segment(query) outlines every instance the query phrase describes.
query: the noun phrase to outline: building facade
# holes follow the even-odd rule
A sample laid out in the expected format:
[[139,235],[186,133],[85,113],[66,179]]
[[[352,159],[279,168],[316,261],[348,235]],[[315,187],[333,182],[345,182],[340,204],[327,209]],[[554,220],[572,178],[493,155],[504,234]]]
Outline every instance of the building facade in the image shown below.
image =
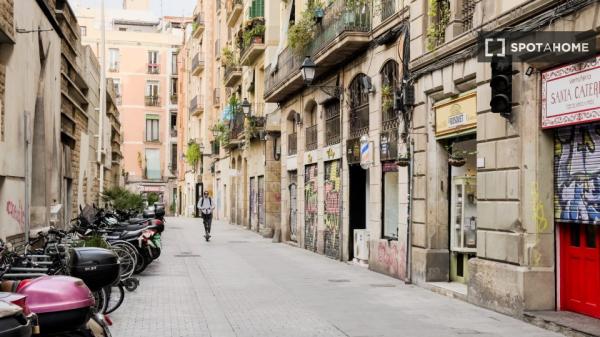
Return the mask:
[[[149,11],[149,1],[124,1],[122,10],[106,10],[105,20],[106,32],[106,64],[108,71],[107,75],[114,83],[117,104],[121,112],[123,138],[122,149],[125,184],[128,188],[146,195],[153,193],[157,194],[160,201],[165,203],[168,212],[174,212],[176,207],[177,185],[177,161],[178,80],[177,55],[183,40],[183,28],[190,19],[170,17],[157,18]],[[99,9],[79,7],[76,12],[85,33],[82,39],[84,43],[90,46],[96,55],[100,55],[101,21]]]
[[[501,114],[490,111],[492,63],[478,60],[477,31],[581,31],[598,39],[597,2],[515,1],[329,1],[324,3],[295,0],[263,4],[259,1],[217,1],[216,24],[222,80],[220,115],[213,125],[222,154],[213,156],[217,216],[252,229],[272,229],[277,238],[336,259],[367,264],[370,269],[410,282],[450,293],[469,302],[516,316],[535,310],[568,310],[598,318],[599,234],[595,226],[595,114],[598,109],[596,91],[598,57],[566,61],[557,58],[513,60],[510,77],[512,85],[510,113]],[[248,104],[255,115],[243,113]],[[315,71],[308,80],[306,70]]]
[[[19,240],[28,227],[32,232],[50,225],[60,226],[66,224],[77,214],[78,206],[99,202],[100,166],[103,162],[107,173],[119,165],[120,157],[103,156],[97,159],[97,138],[99,121],[112,122],[116,126],[114,131],[115,137],[120,135],[118,113],[114,105],[109,105],[110,115],[102,116],[98,107],[100,94],[99,65],[96,59],[80,42],[80,28],[71,8],[66,1],[3,1],[2,6],[2,46],[1,77],[2,105],[0,151],[0,201],[3,205],[0,220],[3,224],[0,236],[12,240]],[[103,146],[104,152],[120,151],[106,136]],[[105,181],[105,185],[118,184],[119,180],[111,179]],[[12,22],[18,22],[18,27]]]

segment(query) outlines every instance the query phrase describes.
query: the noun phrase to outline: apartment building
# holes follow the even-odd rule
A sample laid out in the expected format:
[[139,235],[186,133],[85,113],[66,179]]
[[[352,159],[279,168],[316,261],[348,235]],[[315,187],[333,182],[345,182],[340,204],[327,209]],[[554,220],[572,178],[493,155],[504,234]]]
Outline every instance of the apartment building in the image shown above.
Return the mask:
[[81,45],[79,25],[69,4],[65,1],[4,1],[0,6],[2,13],[2,58],[0,67],[1,83],[0,154],[0,202],[3,206],[0,215],[1,228],[0,236],[9,240],[21,240],[28,227],[32,231],[51,225],[59,226],[67,224],[77,214],[78,206],[100,201],[99,190],[103,172],[105,187],[120,183],[113,174],[119,167],[120,157],[111,155],[119,152],[118,145],[110,142],[110,136],[103,137],[102,155],[98,157],[98,137],[100,121],[115,126],[112,131],[115,138],[120,136],[118,114],[110,93],[107,94],[107,115],[101,115],[99,107],[100,88],[99,63],[89,50]]
[[[150,12],[149,1],[124,1],[122,9],[107,9],[105,17],[106,35],[106,64],[108,71],[108,76],[114,84],[117,104],[121,111],[123,139],[122,148],[124,177],[126,186],[135,191],[144,194],[155,193],[167,206],[167,212],[173,212],[176,206],[177,186],[176,182],[178,161],[177,156],[178,84],[177,54],[183,42],[183,29],[190,18],[166,17],[156,17]],[[92,47],[96,55],[100,55],[100,12],[98,8],[89,8],[79,7],[77,13],[84,35],[82,39],[84,43]]]
[[[576,31],[597,40],[598,20],[592,13],[598,10],[597,1],[400,1],[293,1],[269,3],[253,17],[261,1],[225,1],[217,12],[223,81],[223,108],[216,137],[225,153],[214,164],[219,216],[252,229],[271,228],[277,238],[333,258],[368,265],[369,269],[452,295],[501,312],[517,315],[539,310],[567,310],[598,318],[599,235],[595,225],[594,198],[582,187],[594,185],[595,111],[599,108],[589,96],[566,92],[570,84],[552,88],[547,84],[570,76],[578,81],[594,81],[596,59],[522,58],[511,62],[511,100],[505,113],[491,112],[491,77],[504,66],[478,59],[477,32],[494,30],[513,31]],[[278,220],[269,221],[269,161],[274,163],[273,177],[280,176],[276,195]],[[251,111],[267,120],[256,123]],[[569,97],[577,102],[556,106]],[[265,107],[258,107],[263,96]]]

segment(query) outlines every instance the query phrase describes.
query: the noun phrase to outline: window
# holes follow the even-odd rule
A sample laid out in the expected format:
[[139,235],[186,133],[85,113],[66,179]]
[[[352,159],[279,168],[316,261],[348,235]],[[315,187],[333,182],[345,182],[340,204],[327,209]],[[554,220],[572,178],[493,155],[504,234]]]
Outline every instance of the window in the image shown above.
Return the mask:
[[349,86],[350,96],[350,138],[357,138],[367,133],[369,128],[369,92],[366,85],[369,81],[367,76],[364,74],[358,74],[352,81]]
[[117,105],[121,105],[122,103],[122,89],[120,79],[114,78],[112,79],[115,92],[116,99],[117,101]]
[[177,65],[178,67],[177,58],[177,53],[172,53],[171,58],[172,69],[172,73],[173,75],[177,75],[178,73]]
[[306,151],[316,150],[318,141],[317,126],[317,104],[312,101],[312,106],[307,107],[307,111],[305,121],[306,126],[305,131],[305,147]]
[[397,89],[398,77],[398,63],[393,60],[389,60],[383,67],[381,71],[381,105],[383,129],[387,130],[396,127],[397,114],[394,108],[394,97]]
[[85,26],[80,26],[81,37],[82,36],[87,36],[87,27]]
[[158,51],[148,51],[148,73],[153,74],[158,74],[159,72],[159,60]]
[[146,165],[145,170],[145,174],[147,179],[157,180],[161,179],[160,164],[160,149],[146,149],[145,152]]
[[171,144],[171,169],[172,171],[176,171],[177,169],[178,160],[177,159],[177,144],[175,143],[173,144]]
[[158,97],[159,87],[159,82],[157,81],[147,81],[146,88],[146,96],[157,97]]
[[119,49],[114,48],[110,48],[109,51],[109,71],[114,72],[120,71],[119,70],[119,66],[120,60]]
[[337,144],[340,142],[340,104],[339,100],[335,99],[325,103],[324,105],[325,117],[326,120],[325,125],[325,132],[326,144],[327,146]]
[[172,112],[170,116],[170,121],[171,137],[177,137],[177,114],[176,112]]
[[159,116],[157,115],[146,115],[146,124],[145,141],[148,142],[158,142],[159,140]]

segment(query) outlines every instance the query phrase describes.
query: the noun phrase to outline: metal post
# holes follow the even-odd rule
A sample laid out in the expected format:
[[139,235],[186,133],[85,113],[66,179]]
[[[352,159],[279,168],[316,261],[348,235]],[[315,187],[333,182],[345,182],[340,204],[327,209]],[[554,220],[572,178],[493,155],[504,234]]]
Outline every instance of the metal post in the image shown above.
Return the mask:
[[[100,70],[101,74],[100,89],[100,111],[98,120],[99,126],[98,135],[97,158],[99,166],[99,192],[101,195],[104,191],[104,163],[102,157],[104,133],[104,119],[106,115],[106,47],[105,24],[105,1],[101,0],[101,49],[100,53],[101,55]],[[99,204],[101,200],[99,195]]]
[[29,112],[24,112],[24,147],[25,145],[24,165],[25,171],[24,178],[25,188],[24,199],[25,208],[24,206],[25,220],[24,236],[26,244],[29,242],[30,222],[30,186],[31,180],[29,168],[29,149],[30,141],[29,118]]

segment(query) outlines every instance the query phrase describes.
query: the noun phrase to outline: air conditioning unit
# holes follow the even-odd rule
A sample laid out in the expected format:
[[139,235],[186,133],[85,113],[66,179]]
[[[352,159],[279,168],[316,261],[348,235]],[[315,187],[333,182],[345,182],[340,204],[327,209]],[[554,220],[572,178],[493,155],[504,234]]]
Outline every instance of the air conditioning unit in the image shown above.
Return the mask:
[[354,232],[354,254],[356,262],[364,263],[368,263],[369,255],[369,238],[370,240],[369,232],[365,229],[355,229]]

